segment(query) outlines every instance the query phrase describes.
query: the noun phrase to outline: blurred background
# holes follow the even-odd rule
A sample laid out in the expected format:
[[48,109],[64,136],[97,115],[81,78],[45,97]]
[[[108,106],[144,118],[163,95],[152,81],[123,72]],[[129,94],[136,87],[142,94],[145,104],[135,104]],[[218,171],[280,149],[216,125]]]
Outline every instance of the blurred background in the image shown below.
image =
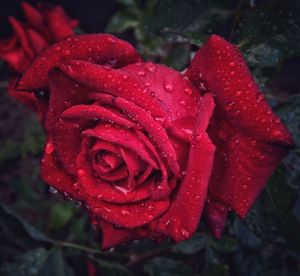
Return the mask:
[[[131,242],[103,252],[99,248],[101,234],[93,228],[86,215],[75,203],[49,189],[39,176],[39,163],[42,154],[44,135],[35,114],[26,107],[9,96],[6,91],[9,68],[0,62],[0,275],[71,275],[161,275],[166,276],[213,275],[300,275],[300,203],[299,196],[300,174],[300,57],[300,24],[299,1],[211,0],[100,0],[48,1],[52,5],[61,5],[70,17],[80,19],[78,33],[110,32],[134,44],[145,59],[165,64],[179,70],[185,69],[193,55],[211,33],[219,34],[238,46],[243,53],[252,72],[269,102],[293,134],[297,146],[285,159],[273,176],[245,220],[240,220],[236,215],[231,215],[222,238],[218,241],[213,238],[204,223],[199,226],[199,230],[191,240],[174,245],[171,241],[158,244],[148,240]],[[1,1],[0,16],[0,39],[8,38],[13,34],[7,18],[10,14],[24,21],[24,17],[19,0]],[[27,1],[33,5],[37,1]]]

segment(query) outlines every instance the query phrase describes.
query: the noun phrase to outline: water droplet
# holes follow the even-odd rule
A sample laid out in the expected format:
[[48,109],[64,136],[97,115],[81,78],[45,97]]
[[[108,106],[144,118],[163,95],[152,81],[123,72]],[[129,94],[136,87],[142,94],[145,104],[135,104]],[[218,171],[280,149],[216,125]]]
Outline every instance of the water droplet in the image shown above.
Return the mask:
[[230,62],[229,65],[231,67],[235,67],[235,62]]
[[202,135],[197,135],[195,138],[196,141],[201,141],[202,139]]
[[129,215],[131,213],[127,210],[121,210],[121,214],[124,215]]
[[248,185],[244,184],[246,185],[241,186],[243,187],[243,190],[247,190],[248,189]]
[[258,103],[259,103],[264,100],[264,96],[262,94],[258,94],[256,101]]
[[236,102],[230,102],[225,106],[225,110],[227,111],[231,111],[232,110],[235,103]]
[[58,190],[51,186],[49,188],[49,192],[52,194],[57,194],[58,192]]
[[192,93],[192,89],[189,88],[185,88],[184,91],[186,95],[191,95]]
[[45,153],[49,155],[50,154],[54,151],[55,148],[53,143],[50,142],[46,144],[45,149]]
[[165,85],[164,83],[164,88],[166,92],[171,93],[172,93],[174,89],[172,85],[170,83],[166,83]]
[[242,91],[237,91],[236,93],[236,97],[237,95],[238,97],[242,95]]
[[145,74],[146,74],[144,70],[140,70],[142,71],[138,71],[138,75],[141,76],[145,76]]
[[85,175],[85,171],[83,169],[79,169],[77,173],[78,173],[79,176],[81,176]]
[[235,76],[235,71],[231,71],[230,74],[230,76]]
[[150,94],[152,97],[156,97],[156,92],[155,91],[151,91]]
[[186,106],[186,101],[183,99],[182,99],[179,101],[180,105],[185,106]]
[[65,54],[69,56],[70,54],[71,56],[71,51],[69,50],[65,50]]
[[277,124],[280,124],[281,123],[281,119],[279,118],[277,118],[273,121]]
[[123,75],[123,79],[126,80],[128,79],[128,76],[127,75]]
[[277,137],[282,136],[282,132],[279,130],[273,130],[272,133],[273,136]]
[[60,46],[56,46],[54,49],[57,51],[60,51],[61,49],[61,47]]
[[184,228],[182,228],[181,231],[180,231],[183,237],[183,238],[188,239],[190,235],[190,233]]

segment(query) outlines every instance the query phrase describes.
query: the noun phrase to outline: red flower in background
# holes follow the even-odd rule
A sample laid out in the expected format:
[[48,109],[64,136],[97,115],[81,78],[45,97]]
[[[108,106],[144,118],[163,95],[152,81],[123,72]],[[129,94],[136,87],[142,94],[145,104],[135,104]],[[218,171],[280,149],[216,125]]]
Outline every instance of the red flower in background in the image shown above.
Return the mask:
[[45,181],[60,191],[85,204],[94,222],[103,230],[102,248],[107,248],[129,240],[148,237],[158,240],[170,237],[177,241],[188,239],[196,230],[203,212],[215,236],[219,237],[224,227],[228,211],[232,210],[244,217],[273,171],[292,144],[291,136],[269,106],[252,78],[245,62],[238,50],[220,37],[213,35],[197,53],[187,72],[183,75],[165,66],[142,61],[137,52],[129,44],[110,35],[77,35],[55,44],[42,53],[27,69],[18,83],[17,89],[25,91],[47,91],[51,97],[38,99],[45,119],[44,126],[48,135],[42,162],[42,175]]
[[[0,58],[9,64],[9,65],[15,73],[21,73],[33,60],[41,51],[51,44],[66,38],[74,34],[74,29],[77,25],[78,21],[69,18],[60,6],[50,7],[44,4],[39,3],[36,8],[24,2],[22,6],[26,20],[24,23],[19,21],[14,17],[10,17],[9,20],[15,34],[9,39],[0,41]],[[38,113],[40,113],[35,97],[31,94],[18,93],[14,90],[16,79],[14,76],[9,83],[9,94],[27,105],[32,109]]]

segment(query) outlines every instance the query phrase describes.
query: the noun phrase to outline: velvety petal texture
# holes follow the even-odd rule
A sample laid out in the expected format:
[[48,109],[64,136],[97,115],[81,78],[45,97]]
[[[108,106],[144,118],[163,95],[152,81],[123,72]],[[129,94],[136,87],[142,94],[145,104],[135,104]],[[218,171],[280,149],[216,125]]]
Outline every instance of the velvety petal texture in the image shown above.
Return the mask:
[[[159,241],[169,237],[178,242],[190,238],[197,229],[203,213],[215,236],[220,237],[226,221],[228,211],[232,209],[240,215],[245,216],[249,208],[292,143],[290,135],[264,99],[252,78],[238,50],[220,37],[214,36],[199,50],[185,75],[165,66],[143,61],[133,47],[128,43],[108,34],[92,34],[69,37],[47,48],[27,68],[16,85],[17,91],[33,91],[36,96],[43,92],[37,103],[41,111],[47,137],[42,164],[42,177],[53,187],[65,195],[83,203],[88,211],[92,221],[102,232],[102,247],[106,249],[131,240],[149,238]],[[39,26],[39,33],[43,32],[42,19],[34,8],[25,5],[26,14],[31,15],[31,26]],[[76,23],[64,17],[58,9],[53,16],[61,33],[67,34],[69,30],[60,28],[61,22]],[[24,30],[16,25],[20,36],[24,37]],[[24,48],[30,54],[31,49],[23,40]]]
[[[226,210],[232,209],[240,215],[244,217],[262,189],[266,184],[269,177],[293,143],[290,135],[286,128],[268,104],[251,75],[243,58],[238,49],[219,36],[213,35],[208,41],[197,53],[185,74],[197,87],[207,86],[207,89],[213,93],[216,101],[216,108],[209,129],[209,134],[217,149],[215,156],[213,172],[210,180],[208,197],[211,202],[206,209],[207,217],[215,235],[219,236],[225,224],[226,216]],[[215,208],[211,206],[219,206]]]

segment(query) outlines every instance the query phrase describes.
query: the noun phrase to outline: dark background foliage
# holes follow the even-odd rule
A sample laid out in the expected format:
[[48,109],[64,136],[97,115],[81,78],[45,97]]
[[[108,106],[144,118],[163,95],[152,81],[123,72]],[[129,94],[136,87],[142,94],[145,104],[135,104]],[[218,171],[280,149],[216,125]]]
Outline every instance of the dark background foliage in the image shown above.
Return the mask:
[[[0,182],[0,275],[49,275],[53,276],[92,275],[142,275],[183,276],[194,275],[300,275],[300,204],[299,195],[300,173],[300,101],[299,93],[300,45],[299,1],[219,0],[119,0],[115,1],[83,0],[49,1],[49,3],[62,5],[69,15],[80,20],[80,28],[85,32],[111,32],[135,44],[142,55],[147,59],[166,64],[179,70],[184,69],[189,62],[192,54],[211,33],[217,33],[236,44],[242,51],[255,77],[266,97],[293,134],[297,146],[285,159],[273,176],[244,221],[231,214],[221,241],[215,240],[203,222],[192,239],[175,245],[171,242],[156,244],[148,240],[128,243],[104,252],[99,249],[101,234],[93,228],[84,212],[73,202],[49,189],[39,176],[39,162],[42,152],[44,137],[36,117],[25,107],[8,96],[5,90],[8,68],[0,63]],[[1,1],[0,20],[0,38],[10,37],[11,31],[7,19],[8,14],[23,18],[19,0]]]

